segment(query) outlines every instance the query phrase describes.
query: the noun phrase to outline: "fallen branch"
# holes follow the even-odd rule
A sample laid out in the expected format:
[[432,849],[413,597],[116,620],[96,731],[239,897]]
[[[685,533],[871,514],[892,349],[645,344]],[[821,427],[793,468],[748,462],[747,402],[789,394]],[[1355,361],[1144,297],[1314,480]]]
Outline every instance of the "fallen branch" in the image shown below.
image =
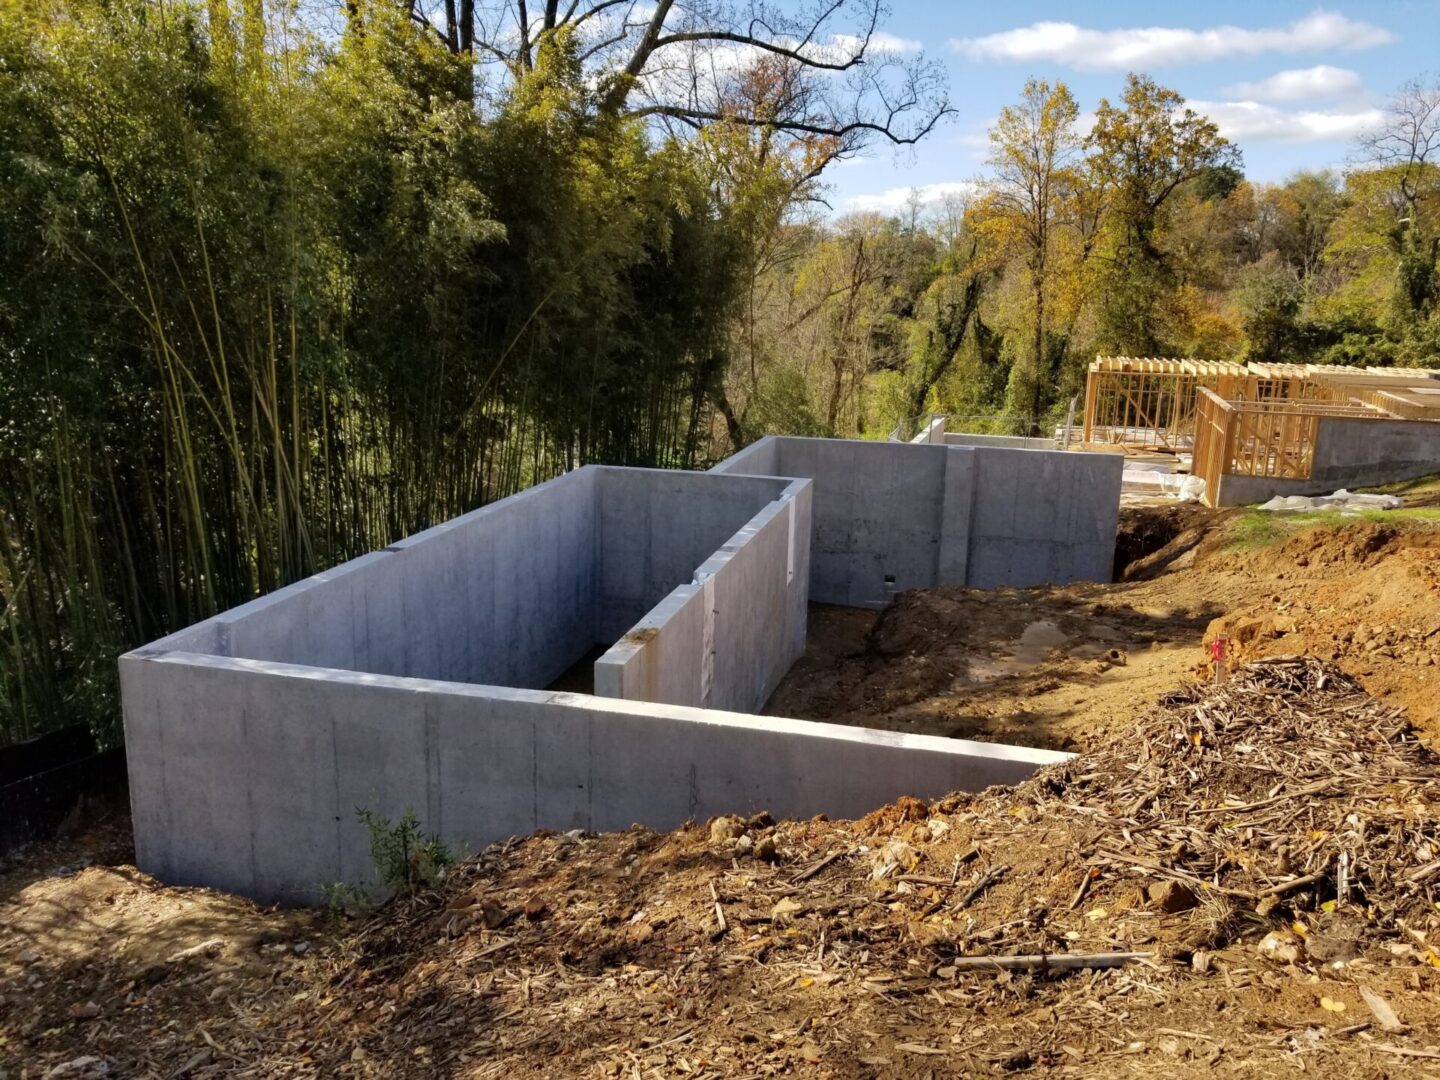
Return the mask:
[[1216,885],[1199,876],[1165,866],[1157,861],[1134,856],[1124,855],[1110,850],[1102,849],[1096,853],[1103,858],[1142,867],[1162,876],[1168,876],[1180,881],[1220,894],[1253,901],[1258,898],[1256,894],[1246,891]]
[[1099,876],[1099,868],[1094,866],[1086,866],[1081,881],[1069,905],[1069,910],[1075,910],[1080,906],[1094,879]]
[[977,898],[987,889],[1005,875],[1011,868],[1003,864],[988,871],[960,900],[957,906],[962,909],[967,906]]
[[1328,866],[1324,870],[1288,880],[1261,890],[1258,894],[1260,898],[1279,896],[1289,893],[1324,880],[1330,875]]
[[797,884],[814,877],[830,865],[844,856],[845,852],[837,851],[824,857],[792,876],[789,880],[789,884]]
[[1132,962],[1151,958],[1154,954],[1150,952],[1116,952],[1091,954],[1040,954],[1009,956],[981,956],[953,958],[947,963],[958,971],[988,970],[1029,971],[1098,969],[1120,967]]

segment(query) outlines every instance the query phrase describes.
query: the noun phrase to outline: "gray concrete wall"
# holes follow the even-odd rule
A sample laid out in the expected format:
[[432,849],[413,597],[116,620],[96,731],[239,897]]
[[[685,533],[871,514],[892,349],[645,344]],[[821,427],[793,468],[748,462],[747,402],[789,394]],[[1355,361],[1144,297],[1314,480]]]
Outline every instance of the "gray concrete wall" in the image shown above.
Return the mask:
[[376,673],[526,687],[545,687],[595,644],[598,469],[582,469],[445,523],[230,610],[155,645],[164,649],[198,648],[193,635],[205,636],[209,650],[222,655]]
[[678,587],[635,624],[595,665],[595,692],[600,695],[643,701],[758,713],[793,663],[804,652],[809,584],[810,480],[790,481],[780,499],[768,505],[697,569],[692,583]]
[[910,441],[912,444],[941,445],[945,444],[945,432],[946,416],[936,416]]
[[1284,479],[1223,474],[1217,494],[1212,495],[1212,506],[1246,505],[1264,502],[1276,495],[1324,495],[1343,488],[1351,490],[1407,480],[1440,472],[1440,421],[1358,420],[1330,417],[1319,420],[1311,477],[1304,479]]
[[944,443],[948,446],[985,446],[1017,449],[1050,450],[1056,449],[1056,442],[1052,439],[967,433],[945,432]]
[[614,830],[639,821],[661,829],[724,812],[770,811],[780,817],[858,816],[906,792],[922,798],[1020,780],[1040,765],[1068,758],[1062,753],[568,694],[496,688],[317,669],[272,662],[142,650],[121,659],[138,866],[168,882],[222,888],[268,902],[314,902],[324,882],[374,880],[365,831],[354,815],[358,806],[395,819],[409,807],[451,846],[471,848],[538,828]]
[[228,611],[155,644],[159,647],[383,674],[539,689],[549,685],[596,645],[614,642],[672,588],[692,580],[695,570],[754,515],[784,491],[789,481],[771,478],[713,477],[676,471],[586,467],[457,518]]
[[692,581],[697,569],[771,501],[780,497],[790,481],[771,477],[740,477],[655,469],[603,468],[599,471],[599,502],[597,620],[591,643],[612,644],[632,628],[653,606],[673,590]]
[[859,607],[882,607],[899,591],[943,585],[1014,586],[1110,579],[1123,463],[1121,455],[986,447],[954,447],[866,441],[771,437],[715,467],[714,472],[810,477],[815,481],[811,595],[813,601]]
[[1112,454],[975,447],[950,449],[949,453],[970,453],[975,458],[974,502],[971,510],[967,583],[978,588],[1111,580],[1123,466],[1123,456]]
[[[857,815],[905,793],[925,797],[1017,780],[1062,754],[510,686],[545,686],[593,645],[650,613],[662,645],[641,661],[659,668],[640,680],[678,698],[756,706],[803,644],[805,581],[818,600],[876,606],[900,589],[947,583],[1022,584],[1108,574],[1122,463],[1119,457],[991,448],[771,438],[706,474],[587,468],[460,518],[128,654],[120,662],[138,865],[168,881],[228,888],[265,900],[314,900],[324,881],[366,881],[373,873],[356,807],[395,817],[409,807],[452,844],[472,846],[539,827],[612,829],[640,821],[662,829],[692,817],[765,808],[784,816]],[[630,694],[623,665],[615,689]],[[601,683],[618,678],[602,664]]]

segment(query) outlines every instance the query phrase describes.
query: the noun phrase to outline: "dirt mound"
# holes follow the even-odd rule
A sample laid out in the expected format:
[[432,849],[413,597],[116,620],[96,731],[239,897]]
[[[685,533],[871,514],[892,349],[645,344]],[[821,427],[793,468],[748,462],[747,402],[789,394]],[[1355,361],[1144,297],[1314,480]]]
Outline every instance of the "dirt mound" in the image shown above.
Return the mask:
[[[1308,654],[1336,662],[1372,693],[1407,707],[1412,721],[1440,748],[1440,527],[1417,519],[1330,521],[1300,529],[1292,520],[1228,510],[1189,514],[1188,523],[1166,546],[1130,565],[1124,582],[990,591],[947,588],[903,594],[883,614],[819,607],[811,610],[808,648],[766,707],[770,714],[914,732],[1067,749],[1089,749],[1126,726],[1157,697],[1185,680],[1208,673],[1210,640],[1231,637],[1234,662],[1282,654]],[[1127,511],[1132,520],[1152,514],[1162,519],[1157,535],[1175,526],[1177,506]],[[1024,639],[1028,628],[1053,628],[1061,636],[1048,646]]]
[[1321,527],[1306,531],[1286,541],[1272,557],[1272,561],[1287,562],[1297,567],[1372,566],[1387,556],[1394,554],[1403,546],[1401,530],[1389,524],[1366,522],[1338,528]]
[[238,1017],[254,1018],[290,992],[317,928],[313,912],[263,913],[246,900],[211,890],[167,887],[130,866],[91,867],[44,876],[19,889],[0,906],[0,1075],[26,1077],[173,1076],[215,1064],[227,1056],[207,1041],[235,1026]]
[[311,1060],[320,1072],[486,1076],[764,1075],[816,1069],[816,1075],[913,1077],[1068,1068],[1085,1075],[1171,1074],[1224,1065],[1248,1076],[1288,1070],[1298,1058],[1320,1075],[1379,1074],[1430,1060],[1436,1029],[1433,889],[1440,880],[1440,765],[1392,710],[1378,704],[1335,668],[1313,661],[1272,662],[1243,671],[1226,684],[1173,693],[1128,735],[1014,788],[926,805],[911,799],[852,823],[728,819],[671,833],[547,834],[490,849],[458,870],[441,894],[402,901],[363,928],[314,994],[288,1013],[277,1031],[287,1060]]
[[[823,1076],[911,1078],[1027,1072],[1098,1076],[1190,1074],[1392,1076],[1440,1061],[1440,763],[1393,709],[1372,699],[1332,664],[1277,659],[1238,671],[1228,682],[1175,690],[1102,746],[1015,787],[928,803],[906,798],[854,822],[725,818],[660,834],[638,826],[617,834],[545,833],[492,846],[457,867],[439,891],[398,899],[352,930],[295,937],[296,919],[202,890],[166,889],[131,871],[93,870],[29,887],[5,913],[0,956],[0,1068],[75,1075],[441,1077]],[[91,954],[48,942],[47,908],[75,948],[95,926],[116,935]],[[183,943],[224,939],[224,945],[169,956],[153,984],[139,961]]]

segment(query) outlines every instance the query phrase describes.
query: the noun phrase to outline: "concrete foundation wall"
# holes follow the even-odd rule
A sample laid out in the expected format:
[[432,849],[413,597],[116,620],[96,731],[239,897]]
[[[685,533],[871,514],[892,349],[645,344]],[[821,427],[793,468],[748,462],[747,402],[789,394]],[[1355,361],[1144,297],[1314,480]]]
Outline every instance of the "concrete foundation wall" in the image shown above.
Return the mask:
[[779,500],[766,507],[697,569],[693,582],[676,588],[629,630],[595,665],[595,693],[609,697],[758,713],[791,666],[804,651],[809,584],[810,480],[790,482]]
[[601,468],[599,474],[598,590],[595,629],[590,643],[613,643],[632,628],[653,606],[673,590],[692,581],[697,569],[763,508],[784,493],[790,481],[771,477],[716,477],[701,473],[651,469]]
[[945,428],[946,418],[942,416],[936,416],[914,437],[909,441],[913,444],[925,444],[929,445],[945,443]]
[[898,591],[942,585],[1021,586],[1082,580],[1110,580],[1123,460],[1120,455],[985,447],[956,447],[847,440],[770,437],[716,467],[712,472],[809,477],[815,481],[811,595],[813,601],[860,607],[883,607]]
[[1319,495],[1407,480],[1440,472],[1440,421],[1358,420],[1329,417],[1319,419],[1311,476],[1305,479],[1284,479],[1223,474],[1218,493],[1212,493],[1210,501],[1215,506],[1247,505],[1267,501],[1275,495]]
[[1017,449],[1050,450],[1056,449],[1055,440],[1051,439],[966,433],[946,432],[943,437],[946,446],[985,446]]
[[695,570],[755,514],[785,490],[788,480],[716,477],[674,471],[586,467],[249,602],[156,643],[155,647],[392,675],[538,689],[546,687],[595,646],[615,641],[672,588],[692,580]]
[[967,584],[981,588],[1074,582],[1111,580],[1124,458],[1115,454],[978,448],[952,448],[949,453],[973,455],[976,465],[973,508],[971,512]]
[[[639,820],[659,829],[722,812],[765,809],[782,816],[859,815],[904,793],[924,797],[1018,780],[1064,754],[689,708],[679,702],[758,709],[803,646],[806,598],[876,607],[901,589],[947,584],[1020,584],[1109,576],[1122,461],[1115,455],[809,439],[766,439],[708,474],[587,467],[297,584],[120,658],[121,682],[138,865],[167,881],[231,889],[267,901],[313,901],[326,881],[369,881],[373,874],[357,807],[395,818],[408,807],[452,845],[474,847],[537,827],[615,829]],[[625,635],[638,621],[643,625],[595,668],[599,697],[541,690],[597,643]]]
[[213,652],[219,655],[415,677],[543,688],[595,644],[597,470],[579,470],[271,593],[155,643],[154,648]]
[[1067,759],[1068,754],[567,694],[504,689],[316,669],[264,661],[141,651],[120,660],[131,768],[137,864],[166,882],[223,888],[267,902],[315,902],[322,883],[373,881],[367,837],[354,812],[358,806],[395,819],[408,807],[453,847],[475,847],[538,828],[614,830],[638,821],[663,829],[724,812],[770,811],[778,816],[857,816],[906,792],[922,798],[1020,780],[1039,765]]

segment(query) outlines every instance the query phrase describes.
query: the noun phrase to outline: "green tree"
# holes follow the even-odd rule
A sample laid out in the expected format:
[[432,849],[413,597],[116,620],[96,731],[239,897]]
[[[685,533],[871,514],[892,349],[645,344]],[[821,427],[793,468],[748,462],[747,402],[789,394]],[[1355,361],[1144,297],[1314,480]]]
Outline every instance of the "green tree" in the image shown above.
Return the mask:
[[1118,106],[1102,98],[1088,142],[1092,182],[1104,188],[1107,198],[1106,222],[1109,271],[1105,276],[1102,307],[1102,343],[1107,351],[1145,355],[1164,353],[1160,305],[1173,279],[1160,239],[1167,205],[1182,185],[1213,174],[1216,169],[1239,169],[1240,151],[1220,135],[1215,124],[1186,106],[1181,95],[1144,75],[1130,74]]
[[1030,343],[1021,361],[1012,367],[1012,403],[1019,410],[1038,417],[1052,388],[1052,363],[1047,316],[1047,296],[1054,287],[1051,278],[1059,244],[1059,233],[1066,221],[1066,207],[1079,183],[1077,168],[1082,142],[1076,126],[1080,111],[1066,84],[1030,79],[1023,89],[1020,104],[1003,107],[991,134],[990,176],[974,214],[978,229],[990,236],[999,251],[1023,261],[1030,291],[1030,309],[1025,313],[1030,326]]

